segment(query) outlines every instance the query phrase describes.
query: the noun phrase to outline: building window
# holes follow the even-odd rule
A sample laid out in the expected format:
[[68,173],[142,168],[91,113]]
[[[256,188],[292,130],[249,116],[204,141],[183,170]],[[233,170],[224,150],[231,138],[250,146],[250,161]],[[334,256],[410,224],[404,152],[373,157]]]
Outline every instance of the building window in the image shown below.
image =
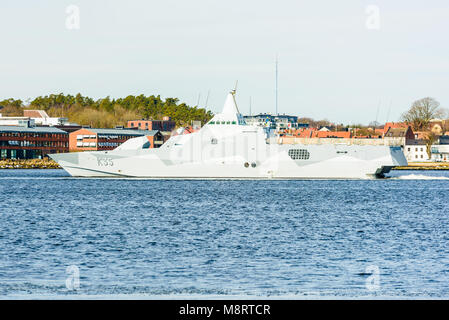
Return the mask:
[[211,140],[211,144],[215,144],[214,145],[218,143],[216,142],[218,142],[216,138],[212,138]]
[[411,150],[410,146],[408,149],[409,153]]
[[307,160],[310,158],[310,154],[307,150],[303,149],[291,149],[288,151],[288,155],[294,160]]

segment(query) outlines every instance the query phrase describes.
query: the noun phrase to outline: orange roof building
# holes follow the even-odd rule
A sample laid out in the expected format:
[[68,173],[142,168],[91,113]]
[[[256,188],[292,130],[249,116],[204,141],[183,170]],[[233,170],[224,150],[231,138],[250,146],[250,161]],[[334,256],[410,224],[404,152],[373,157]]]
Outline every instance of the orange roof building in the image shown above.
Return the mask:
[[315,136],[317,138],[351,138],[351,132],[347,131],[335,131],[337,132],[329,131],[316,131]]
[[396,129],[405,128],[409,127],[409,125],[403,122],[396,122],[398,123],[392,122],[387,122],[384,127],[383,130],[383,135],[385,135],[388,131],[391,128]]

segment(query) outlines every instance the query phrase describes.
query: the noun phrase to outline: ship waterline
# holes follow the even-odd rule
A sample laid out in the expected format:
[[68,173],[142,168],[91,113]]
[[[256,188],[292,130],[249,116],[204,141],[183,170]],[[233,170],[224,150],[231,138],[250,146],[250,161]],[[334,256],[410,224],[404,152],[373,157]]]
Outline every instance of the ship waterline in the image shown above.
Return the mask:
[[381,177],[393,167],[408,165],[400,147],[383,145],[309,144],[278,144],[268,131],[263,128],[246,125],[235,103],[234,93],[229,93],[222,112],[216,115],[200,130],[189,134],[173,136],[159,148],[147,148],[146,137],[142,137],[131,139],[112,151],[101,151],[57,154],[49,155],[72,176],[87,177],[134,177],[153,178],[246,179],[299,179],[316,178],[331,179],[335,178],[348,179],[363,179]]

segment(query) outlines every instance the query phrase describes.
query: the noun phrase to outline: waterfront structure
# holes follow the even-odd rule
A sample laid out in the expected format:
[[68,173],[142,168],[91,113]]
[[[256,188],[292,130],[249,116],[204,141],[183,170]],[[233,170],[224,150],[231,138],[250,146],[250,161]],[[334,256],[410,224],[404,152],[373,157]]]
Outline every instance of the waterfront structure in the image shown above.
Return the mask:
[[131,120],[127,122],[127,128],[131,128],[145,130],[156,130],[166,132],[170,132],[175,129],[176,125],[175,121],[173,121],[168,117],[164,117],[163,120],[144,120],[146,119],[138,120]]
[[68,135],[65,131],[52,127],[40,127],[18,126],[0,126],[0,159],[29,159],[38,158],[40,159],[46,156],[50,153],[57,153],[68,152],[69,148],[68,143]]
[[277,130],[298,128],[298,118],[297,116],[285,115],[286,114],[280,115],[279,114],[274,116],[274,120],[275,126]]
[[35,124],[34,120],[28,117],[4,117],[0,115],[0,126],[14,126],[31,127],[35,125]]
[[147,148],[159,148],[163,143],[163,137],[160,131],[156,130],[146,130],[124,129],[120,128],[114,129],[84,128],[74,131],[69,134],[69,148],[71,152],[86,151],[109,150],[114,149],[129,139],[137,137],[146,136],[147,138]]
[[407,162],[400,147],[381,145],[363,145],[363,139],[354,139],[359,144],[330,143],[333,139],[317,139],[329,143],[301,144],[290,145],[277,143],[276,139],[267,135],[265,128],[248,125],[238,110],[234,96],[235,92],[231,92],[227,97],[222,112],[217,114],[198,131],[187,134],[174,135],[158,149],[146,148],[147,139],[143,137],[130,139],[112,151],[93,151],[51,155],[71,176],[83,176],[110,177],[114,176],[160,178],[221,178],[225,179],[234,178],[254,179],[353,178],[363,179],[383,176],[395,166],[405,166]]
[[272,128],[273,116],[270,114],[265,114],[261,113],[257,115],[247,115],[243,116],[245,123],[246,123],[251,126],[264,127],[269,127],[274,129],[275,127],[274,125]]
[[408,140],[406,144],[404,146],[404,154],[407,160],[407,161],[416,162],[425,161],[429,160],[429,158],[426,147],[426,143],[422,140],[412,139],[414,140]]
[[[242,116],[247,124],[252,126],[272,128],[277,130],[290,129],[294,129],[299,127],[298,120],[298,116],[293,116],[282,114],[284,115],[273,115],[265,113],[261,113],[257,115],[250,115]],[[305,127],[307,125],[302,124],[301,127]]]
[[69,124],[68,119],[69,118],[57,117],[51,117],[43,110],[24,110],[24,117],[28,117],[34,121],[35,125],[44,126],[58,126],[67,125]]
[[440,145],[432,145],[431,150],[431,161],[440,162],[449,162],[449,145],[447,144],[443,145],[439,144]]
[[449,136],[447,133],[444,135],[440,136],[438,140],[438,144],[432,145],[431,148],[431,161],[440,162],[449,162]]

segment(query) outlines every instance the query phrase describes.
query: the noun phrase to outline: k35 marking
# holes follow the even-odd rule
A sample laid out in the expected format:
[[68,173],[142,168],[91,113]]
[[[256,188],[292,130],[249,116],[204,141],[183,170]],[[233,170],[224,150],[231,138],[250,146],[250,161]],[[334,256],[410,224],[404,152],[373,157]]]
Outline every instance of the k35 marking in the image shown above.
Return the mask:
[[97,158],[98,166],[113,166],[114,164],[112,158]]

